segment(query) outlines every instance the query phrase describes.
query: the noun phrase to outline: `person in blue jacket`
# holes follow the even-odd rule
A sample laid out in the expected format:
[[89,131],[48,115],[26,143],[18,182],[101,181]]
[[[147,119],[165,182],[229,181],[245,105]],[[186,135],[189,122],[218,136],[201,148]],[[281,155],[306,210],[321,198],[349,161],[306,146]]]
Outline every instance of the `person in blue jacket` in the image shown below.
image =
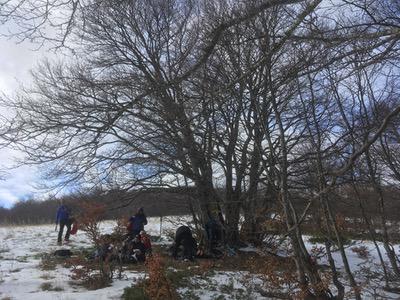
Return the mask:
[[141,231],[144,230],[144,225],[147,225],[147,219],[142,206],[141,208],[139,208],[136,214],[129,219],[128,232],[128,233],[131,237],[135,237],[140,234]]
[[64,227],[64,225],[67,229],[65,236],[65,241],[68,242],[70,234],[72,221],[71,223],[71,221],[70,212],[67,206],[61,203],[57,211],[56,218],[56,229],[58,224],[59,225],[58,238],[58,243],[60,246],[62,242],[62,238]]

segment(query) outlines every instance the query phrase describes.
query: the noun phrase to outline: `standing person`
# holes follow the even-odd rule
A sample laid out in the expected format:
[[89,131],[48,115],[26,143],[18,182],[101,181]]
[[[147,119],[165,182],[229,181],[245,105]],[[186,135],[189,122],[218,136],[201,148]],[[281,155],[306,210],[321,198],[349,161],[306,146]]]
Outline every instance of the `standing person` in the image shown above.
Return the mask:
[[56,218],[56,228],[57,230],[57,225],[59,225],[58,240],[57,239],[58,245],[62,245],[62,238],[64,227],[65,225],[67,229],[65,236],[65,241],[69,243],[69,239],[71,228],[71,223],[70,212],[67,206],[65,205],[61,202],[61,204],[58,209],[57,211]]
[[222,227],[214,217],[210,216],[209,215],[209,219],[205,225],[205,229],[207,236],[207,238],[210,243],[211,248],[210,250],[218,245],[222,240]]
[[128,233],[132,238],[135,237],[140,234],[141,231],[144,230],[144,226],[148,224],[147,219],[142,206],[141,208],[139,208],[136,214],[129,219],[128,232]]

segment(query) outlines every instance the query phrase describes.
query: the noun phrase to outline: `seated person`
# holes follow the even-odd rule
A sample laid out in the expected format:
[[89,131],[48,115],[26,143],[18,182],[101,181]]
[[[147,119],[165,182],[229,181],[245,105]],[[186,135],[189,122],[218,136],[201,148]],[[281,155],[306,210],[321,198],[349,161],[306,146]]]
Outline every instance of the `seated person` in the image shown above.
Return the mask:
[[141,242],[139,234],[132,239],[133,240],[127,239],[124,243],[124,245],[122,249],[121,256],[121,260],[125,262],[144,262],[145,260],[145,254],[146,250],[144,244]]
[[114,250],[114,246],[111,242],[111,236],[108,234],[101,236],[101,240],[100,243],[98,247],[95,251],[94,254],[94,258],[96,259],[100,259],[107,262],[112,258]]
[[145,248],[145,254],[147,255],[151,255],[152,253],[152,247],[150,238],[144,230],[143,229],[140,233],[140,238],[142,243],[144,244]]
[[181,249],[182,251],[182,258],[185,260],[189,260],[193,261],[196,255],[197,247],[197,243],[195,239],[193,238],[192,233],[189,227],[187,226],[180,226],[176,231],[174,244],[172,248],[172,255],[174,258],[178,258],[178,253]]

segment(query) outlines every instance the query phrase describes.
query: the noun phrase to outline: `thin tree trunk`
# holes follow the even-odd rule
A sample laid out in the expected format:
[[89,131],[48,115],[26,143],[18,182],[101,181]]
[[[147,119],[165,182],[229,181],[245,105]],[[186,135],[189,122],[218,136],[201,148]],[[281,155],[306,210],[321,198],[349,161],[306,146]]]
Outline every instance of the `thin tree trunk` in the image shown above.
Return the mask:
[[342,259],[346,273],[349,279],[350,284],[354,292],[354,295],[356,300],[361,300],[362,298],[361,297],[360,288],[357,283],[353,275],[345,252],[342,238],[340,235],[335,218],[334,217],[332,211],[328,202],[327,201],[327,206],[326,206],[329,219],[329,220],[332,225],[333,229],[336,239],[337,243]]
[[389,287],[389,279],[387,269],[383,258],[382,253],[377,243],[375,230],[373,229],[367,216],[360,196],[358,190],[353,181],[352,185],[357,197],[359,204],[360,210],[361,212],[367,227],[367,229],[377,251],[380,262],[381,265],[384,273],[384,278],[386,287]]
[[372,182],[375,191],[378,195],[379,215],[381,225],[382,233],[382,241],[388,257],[391,265],[392,269],[398,278],[400,278],[400,271],[398,266],[397,261],[396,255],[393,248],[390,244],[389,237],[387,230],[387,224],[386,226],[387,221],[385,215],[384,197],[382,190],[377,181],[375,176],[375,172],[374,172],[370,155],[369,151],[368,149],[365,153],[367,164],[369,170],[370,178]]

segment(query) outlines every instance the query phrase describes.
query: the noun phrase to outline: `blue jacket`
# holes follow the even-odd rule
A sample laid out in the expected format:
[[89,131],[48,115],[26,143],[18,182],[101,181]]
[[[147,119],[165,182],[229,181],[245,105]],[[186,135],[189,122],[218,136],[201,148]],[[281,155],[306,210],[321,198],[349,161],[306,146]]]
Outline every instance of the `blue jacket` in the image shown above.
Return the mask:
[[69,211],[67,207],[63,205],[62,205],[58,208],[56,218],[56,224],[59,224],[61,220],[62,221],[67,221],[69,218]]
[[129,220],[132,226],[131,225],[131,229],[133,232],[138,234],[140,231],[144,229],[144,225],[148,224],[147,223],[147,219],[145,215],[143,214],[136,214],[136,215],[131,217]]

